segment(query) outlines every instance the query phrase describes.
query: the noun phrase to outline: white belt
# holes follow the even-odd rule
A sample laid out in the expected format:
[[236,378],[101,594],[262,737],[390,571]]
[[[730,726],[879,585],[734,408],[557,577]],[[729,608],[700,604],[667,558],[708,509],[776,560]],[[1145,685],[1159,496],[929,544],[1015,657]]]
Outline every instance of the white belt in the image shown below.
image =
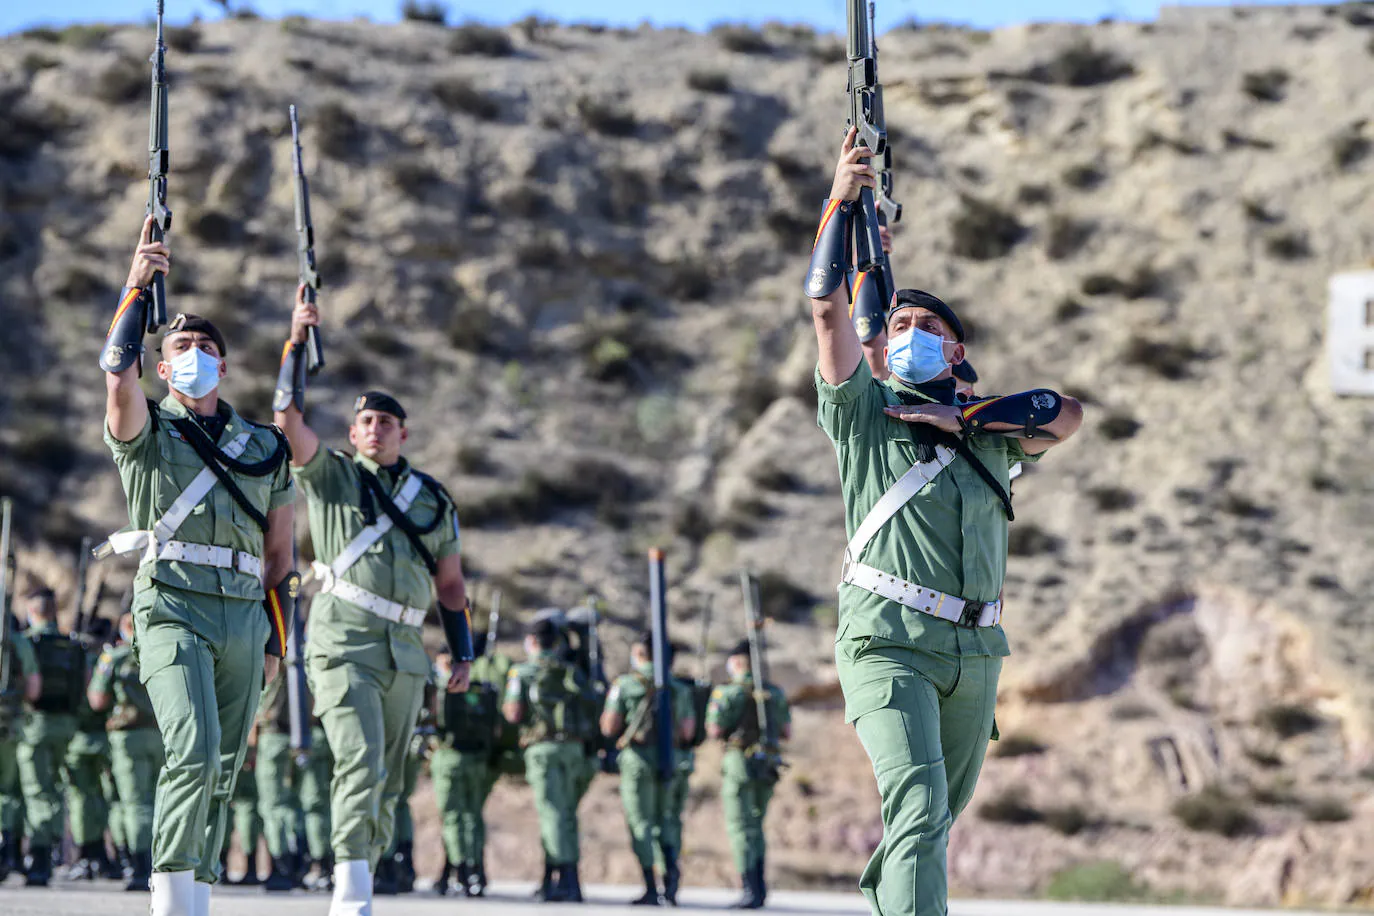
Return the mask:
[[851,563],[845,570],[842,581],[896,602],[912,610],[969,627],[988,627],[999,623],[1002,615],[1002,603],[1001,599],[986,603],[974,602],[908,582],[875,568],[859,563]]
[[322,584],[321,593],[334,595],[375,615],[390,621],[416,627],[422,627],[427,615],[427,609],[408,606],[388,599],[334,576],[329,565],[314,561],[311,569]]
[[136,530],[117,533],[109,538],[108,545],[112,553],[123,554],[142,549],[144,554],[139,563],[155,560],[175,561],[222,569],[231,569],[260,579],[262,574],[262,563],[260,558],[251,554],[225,547],[170,540],[158,547],[152,531]]

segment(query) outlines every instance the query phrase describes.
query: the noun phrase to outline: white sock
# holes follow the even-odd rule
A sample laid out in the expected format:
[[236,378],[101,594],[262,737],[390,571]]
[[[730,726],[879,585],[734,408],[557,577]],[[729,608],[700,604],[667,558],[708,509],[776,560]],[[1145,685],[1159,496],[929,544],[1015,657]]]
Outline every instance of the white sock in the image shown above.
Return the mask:
[[187,870],[176,872],[154,872],[150,880],[151,899],[149,913],[153,916],[201,916],[196,907],[196,885],[194,879],[194,872]]
[[334,892],[328,916],[372,916],[372,875],[368,860],[349,860],[335,864],[334,872]]

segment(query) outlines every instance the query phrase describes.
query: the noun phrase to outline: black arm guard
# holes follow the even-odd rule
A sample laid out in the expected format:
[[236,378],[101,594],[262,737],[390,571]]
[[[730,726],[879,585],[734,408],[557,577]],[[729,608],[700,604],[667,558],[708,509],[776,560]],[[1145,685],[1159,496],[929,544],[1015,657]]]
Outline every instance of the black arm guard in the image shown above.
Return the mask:
[[876,270],[856,274],[852,287],[850,318],[861,343],[867,343],[884,330],[886,320],[887,306],[884,278],[881,271]]
[[804,288],[805,294],[813,299],[826,297],[837,289],[847,278],[850,258],[848,245],[851,233],[855,203],[847,201],[826,200],[816,238]]
[[307,373],[306,368],[306,346],[288,341],[284,347],[272,404],[273,410],[277,412],[284,412],[293,403],[299,412],[304,412],[304,404]]
[[451,655],[455,662],[469,662],[475,660],[470,613],[467,607],[461,610],[452,610],[439,603],[439,610],[444,631]]
[[269,622],[270,632],[265,648],[265,653],[281,659],[285,656],[288,638],[292,630],[301,576],[298,572],[292,571],[283,578],[279,584],[268,592],[263,604]]
[[1062,406],[1062,397],[1049,389],[1037,389],[1012,395],[975,401],[962,407],[961,421],[966,431],[977,431],[992,423],[1016,424],[1020,429],[996,432],[1002,435],[1019,438],[1057,439],[1053,434],[1040,431],[1040,427],[1051,422],[1058,416]]
[[125,287],[121,294],[118,308],[107,334],[107,338],[99,359],[100,369],[110,373],[119,373],[138,363],[140,378],[142,374],[141,358],[144,350],[143,339],[146,327],[146,315],[149,304],[148,291]]

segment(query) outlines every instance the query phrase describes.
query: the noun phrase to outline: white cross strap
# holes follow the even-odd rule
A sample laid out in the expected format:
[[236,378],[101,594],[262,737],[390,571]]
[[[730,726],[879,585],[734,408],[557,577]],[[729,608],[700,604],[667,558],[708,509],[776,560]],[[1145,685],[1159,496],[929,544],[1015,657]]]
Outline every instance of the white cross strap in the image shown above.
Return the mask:
[[[200,503],[219,482],[213,471],[206,465],[193,479],[151,529],[124,531],[114,534],[96,552],[99,557],[110,553],[123,554],[143,549],[142,563],[157,559],[182,559],[174,556],[163,556],[164,548],[172,542],[183,546],[198,546],[172,541],[172,537]],[[237,458],[244,452],[251,438],[251,431],[246,431],[233,439],[222,451],[227,458]],[[219,568],[235,568],[235,562],[231,562]],[[185,562],[199,562],[185,558]],[[200,565],[218,565],[213,562]]]
[[868,544],[881,528],[907,503],[955,459],[956,453],[946,446],[937,446],[936,457],[930,461],[915,464],[885,492],[873,506],[857,528],[845,548],[844,563],[845,569],[857,561]]
[[[317,564],[311,565],[327,590],[331,580],[339,579],[360,560],[363,555],[395,525],[390,517],[384,514],[374,523],[364,528],[327,566]],[[422,483],[418,475],[412,473],[407,476],[394,501],[395,506],[403,513],[407,511],[420,491]]]

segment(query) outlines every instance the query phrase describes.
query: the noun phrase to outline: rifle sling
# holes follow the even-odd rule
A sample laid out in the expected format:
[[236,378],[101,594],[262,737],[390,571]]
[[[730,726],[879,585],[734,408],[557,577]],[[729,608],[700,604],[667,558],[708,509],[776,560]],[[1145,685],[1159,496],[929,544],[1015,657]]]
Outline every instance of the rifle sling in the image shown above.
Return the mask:
[[263,476],[276,470],[285,456],[281,446],[270,458],[252,465],[246,465],[225,455],[209,438],[191,418],[179,418],[172,421],[172,425],[182,436],[216,477],[233,499],[265,534],[269,529],[268,516],[255,507],[225,468],[226,464],[238,471],[253,476]]
[[404,534],[424,563],[431,575],[437,575],[438,569],[437,561],[422,540],[422,534],[429,533],[437,527],[443,513],[441,505],[432,524],[424,529],[416,527],[395,504],[378,478],[365,468],[359,467],[360,474],[364,489],[364,499],[373,498],[396,527]]

